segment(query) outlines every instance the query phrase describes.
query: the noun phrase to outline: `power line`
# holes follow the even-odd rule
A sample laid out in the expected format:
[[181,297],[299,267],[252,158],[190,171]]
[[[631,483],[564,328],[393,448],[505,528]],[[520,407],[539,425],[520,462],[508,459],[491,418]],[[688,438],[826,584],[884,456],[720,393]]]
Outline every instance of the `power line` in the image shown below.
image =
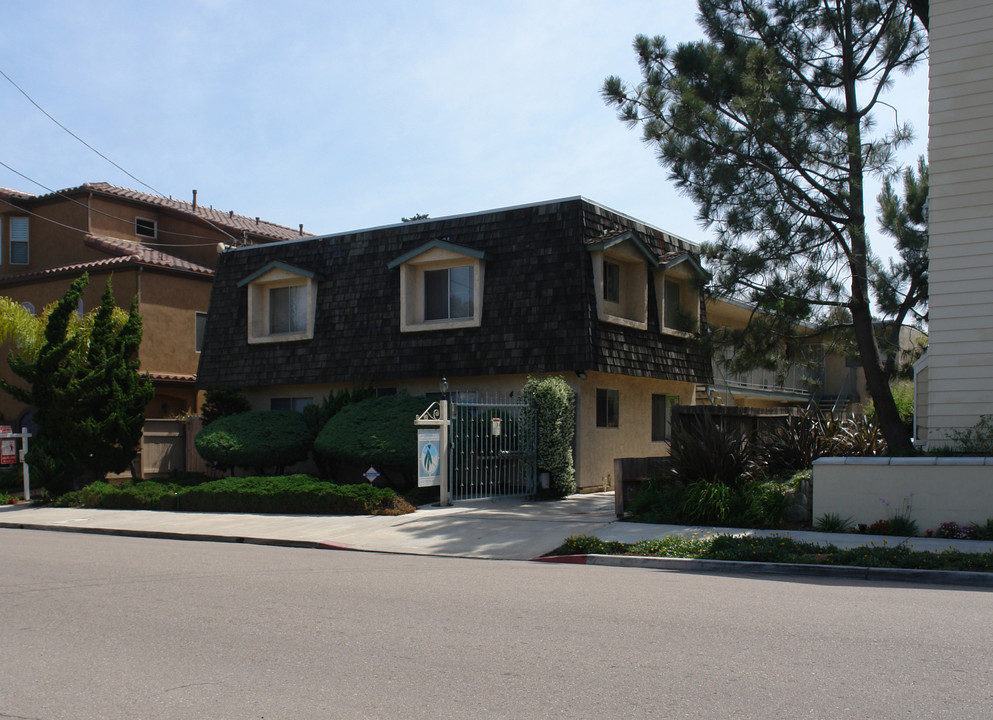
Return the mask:
[[29,95],[11,78],[0,68],[0,74],[40,111],[54,123],[85,146],[118,169],[123,172],[141,185],[164,197],[165,194],[144,182],[102,153],[73,132],[55,118],[42,107]]
[[[94,212],[98,214],[128,224],[132,223],[130,219],[123,218],[90,206],[71,197],[62,192],[53,189],[17,170],[0,160],[0,165],[8,170],[54,195],[85,208],[89,212]],[[202,245],[194,245],[183,243],[170,244],[166,243],[149,243],[142,241],[145,245],[157,247],[181,247],[208,246],[213,243],[206,243]],[[160,230],[162,234],[199,239],[210,240],[210,237],[172,231]],[[197,215],[201,219],[232,240],[238,242],[237,238],[223,229],[215,225],[208,220]],[[56,224],[62,225],[54,221],[50,221]],[[65,228],[70,226],[61,225]],[[87,231],[78,230],[82,233]]]

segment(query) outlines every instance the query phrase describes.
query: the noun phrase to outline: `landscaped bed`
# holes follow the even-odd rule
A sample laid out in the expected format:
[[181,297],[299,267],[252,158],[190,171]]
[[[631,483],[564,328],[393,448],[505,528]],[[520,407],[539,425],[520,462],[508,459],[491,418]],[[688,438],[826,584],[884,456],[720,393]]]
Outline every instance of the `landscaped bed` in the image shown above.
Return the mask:
[[85,507],[119,509],[166,510],[194,512],[226,512],[288,514],[379,515],[397,515],[413,512],[415,508],[391,489],[362,484],[338,485],[306,475],[296,475],[265,477],[229,477],[198,482],[196,477],[177,477],[172,480],[128,482],[120,485],[98,482],[62,496],[54,504],[60,507]]
[[703,538],[688,538],[673,536],[630,544],[613,541],[604,541],[589,535],[572,536],[549,555],[616,555],[739,561],[832,565],[862,567],[993,572],[993,553],[969,553],[951,549],[940,552],[915,551],[905,546],[871,546],[846,549],[774,536],[764,537],[721,535]]

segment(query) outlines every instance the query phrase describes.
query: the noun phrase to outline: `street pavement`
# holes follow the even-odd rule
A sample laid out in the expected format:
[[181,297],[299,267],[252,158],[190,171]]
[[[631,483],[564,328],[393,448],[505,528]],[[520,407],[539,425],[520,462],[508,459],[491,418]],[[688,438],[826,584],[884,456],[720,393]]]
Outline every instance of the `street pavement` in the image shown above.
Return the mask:
[[459,503],[449,507],[423,506],[414,513],[400,516],[328,516],[201,513],[11,506],[0,512],[0,527],[28,528],[60,531],[341,549],[406,554],[530,561],[551,552],[570,536],[585,534],[628,543],[667,536],[704,537],[718,534],[773,535],[845,548],[865,546],[904,545],[919,550],[938,552],[951,548],[969,552],[993,552],[993,542],[923,538],[906,538],[863,535],[646,524],[619,521],[615,516],[613,493],[575,494],[559,501],[539,502],[503,499]]

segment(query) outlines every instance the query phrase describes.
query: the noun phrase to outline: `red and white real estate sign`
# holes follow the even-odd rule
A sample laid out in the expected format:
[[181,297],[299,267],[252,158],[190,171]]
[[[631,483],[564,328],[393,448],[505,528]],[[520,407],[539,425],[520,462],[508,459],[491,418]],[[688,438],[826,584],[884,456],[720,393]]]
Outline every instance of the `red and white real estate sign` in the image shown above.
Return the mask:
[[[16,439],[12,438],[5,438],[0,441],[0,465],[8,465],[17,463],[17,446]],[[8,434],[12,434],[12,428],[9,426],[0,426],[0,435]]]

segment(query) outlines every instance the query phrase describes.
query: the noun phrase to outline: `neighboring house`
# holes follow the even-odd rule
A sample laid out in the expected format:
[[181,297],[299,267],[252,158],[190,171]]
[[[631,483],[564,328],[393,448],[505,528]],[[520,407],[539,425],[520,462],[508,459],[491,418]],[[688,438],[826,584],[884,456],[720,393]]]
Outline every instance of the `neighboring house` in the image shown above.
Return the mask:
[[[852,411],[869,400],[858,354],[847,356],[834,344],[812,334],[803,362],[783,360],[779,369],[758,368],[742,372],[731,372],[727,362],[733,357],[734,349],[726,346],[714,359],[713,383],[701,389],[699,402],[709,402],[716,405],[761,408],[793,407],[804,408],[815,405],[822,411],[838,413]],[[709,298],[707,302],[707,319],[712,328],[742,329],[747,326],[754,310],[751,306],[731,300]],[[915,356],[914,351],[923,333],[913,328],[903,326],[899,335],[901,351],[897,366],[908,364]],[[797,332],[805,332],[802,326]]]
[[917,363],[917,438],[930,446],[941,445],[955,432],[974,426],[983,414],[993,414],[993,275],[993,105],[993,4],[986,0],[930,0],[930,57],[929,152],[930,174],[929,220],[929,340],[927,356]]
[[[108,278],[113,278],[113,290],[118,304],[126,309],[136,295],[143,318],[143,339],[139,353],[142,371],[151,374],[156,393],[146,409],[146,418],[163,418],[197,410],[196,369],[219,244],[253,244],[298,238],[303,232],[194,204],[175,200],[101,183],[89,183],[41,196],[0,188],[0,294],[17,300],[36,313],[63,296],[74,278],[87,271],[91,280],[79,309],[86,312],[98,306]],[[0,414],[6,424],[18,424],[27,409],[0,392]],[[5,362],[1,362],[0,373],[16,382]]]
[[416,396],[437,391],[444,376],[451,392],[473,396],[518,392],[529,375],[562,375],[577,393],[576,481],[583,491],[613,486],[614,458],[668,455],[669,412],[674,403],[694,404],[696,386],[710,382],[710,362],[694,341],[705,315],[698,288],[706,275],[698,263],[696,245],[579,197],[536,204],[227,251],[220,256],[199,370],[199,386],[228,385],[244,390],[256,409],[299,408],[337,389],[365,383],[386,394],[403,388]]

